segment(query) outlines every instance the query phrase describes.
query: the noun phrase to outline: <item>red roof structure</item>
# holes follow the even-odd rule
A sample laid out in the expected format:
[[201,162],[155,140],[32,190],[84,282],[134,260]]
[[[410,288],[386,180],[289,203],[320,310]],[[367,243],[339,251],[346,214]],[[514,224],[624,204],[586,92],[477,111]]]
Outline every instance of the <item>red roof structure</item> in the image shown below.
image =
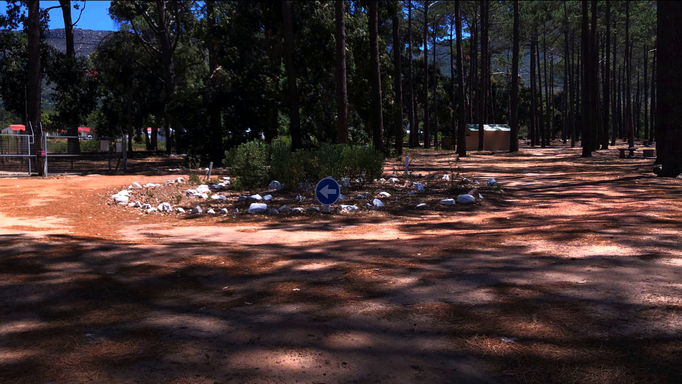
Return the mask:
[[12,129],[12,131],[18,132],[16,131],[25,131],[25,125],[16,124],[8,126]]
[[89,127],[78,127],[78,132],[82,132],[89,133],[91,132],[91,128]]

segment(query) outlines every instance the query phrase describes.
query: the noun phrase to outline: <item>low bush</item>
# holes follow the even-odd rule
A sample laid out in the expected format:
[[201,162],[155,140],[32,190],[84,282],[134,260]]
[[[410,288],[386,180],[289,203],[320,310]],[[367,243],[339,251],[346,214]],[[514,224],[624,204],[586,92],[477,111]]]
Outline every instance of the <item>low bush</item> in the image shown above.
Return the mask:
[[268,169],[269,149],[267,144],[259,141],[250,141],[232,149],[226,152],[225,164],[230,166],[233,174],[238,177],[234,186],[238,189],[251,189],[261,187],[268,182]]
[[280,181],[287,188],[297,187],[299,183],[307,183],[313,184],[322,178],[330,176],[338,180],[344,177],[353,178],[361,178],[372,180],[381,176],[383,169],[384,156],[369,146],[352,146],[323,143],[318,148],[301,150],[291,152],[291,143],[278,140],[269,145],[258,141],[252,141],[241,145],[226,152],[225,165],[230,166],[232,175],[236,177],[234,187],[240,189],[249,189],[266,186],[269,181],[274,179]]

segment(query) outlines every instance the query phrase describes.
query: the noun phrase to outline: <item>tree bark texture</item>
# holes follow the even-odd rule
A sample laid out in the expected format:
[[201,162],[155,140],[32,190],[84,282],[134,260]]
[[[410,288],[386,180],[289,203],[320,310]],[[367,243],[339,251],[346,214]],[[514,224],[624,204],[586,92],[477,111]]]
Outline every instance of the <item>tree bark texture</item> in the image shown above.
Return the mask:
[[369,1],[369,8],[370,49],[371,81],[372,126],[373,132],[373,145],[375,149],[382,152],[384,151],[383,140],[383,117],[380,62],[378,42],[378,1]]
[[335,0],[335,14],[336,28],[335,32],[336,44],[336,58],[337,112],[337,142],[340,144],[348,144],[348,124],[347,120],[348,114],[348,105],[347,84],[346,69],[345,26],[345,19],[344,0]]
[[519,70],[519,51],[520,39],[519,35],[520,31],[519,18],[519,5],[518,0],[513,0],[513,10],[514,14],[512,63],[511,88],[511,106],[511,117],[510,121],[511,125],[510,142],[510,152],[518,152],[519,148],[518,133],[519,129],[518,124],[518,110],[519,88],[518,74]]
[[458,130],[457,151],[459,156],[464,157],[466,156],[466,128],[465,103],[464,76],[463,64],[462,31],[461,4],[460,0],[455,0],[456,40],[457,38],[457,66],[458,88],[458,105],[457,109],[458,119]]
[[400,27],[398,14],[393,16],[393,40],[394,62],[394,77],[395,99],[396,105],[394,126],[395,144],[395,148],[396,154],[401,155],[402,153],[403,141],[403,130],[402,126],[403,122],[403,106],[401,64],[401,56]]
[[299,100],[298,95],[296,70],[293,58],[294,47],[293,34],[293,28],[291,14],[291,5],[289,0],[283,0],[282,2],[285,48],[285,64],[288,83],[289,103],[290,110],[289,114],[290,120],[290,132],[292,140],[292,152],[302,147],[302,142],[300,126]]
[[658,90],[657,101],[657,137],[662,149],[658,155],[662,168],[661,176],[670,177],[676,177],[682,173],[682,108],[678,105],[682,99],[682,74],[679,70],[679,65],[682,60],[682,36],[679,32],[679,24],[682,19],[682,2],[670,1],[659,1],[657,12],[657,43],[658,49],[657,53],[658,67],[656,71],[657,77],[656,81]]

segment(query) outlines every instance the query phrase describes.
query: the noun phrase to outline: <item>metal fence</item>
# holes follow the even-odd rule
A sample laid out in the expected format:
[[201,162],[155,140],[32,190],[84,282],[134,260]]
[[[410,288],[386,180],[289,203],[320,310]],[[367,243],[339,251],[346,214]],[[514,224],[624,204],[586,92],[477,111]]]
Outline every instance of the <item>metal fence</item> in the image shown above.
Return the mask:
[[126,166],[126,153],[125,142],[122,138],[110,137],[87,138],[75,136],[56,136],[48,134],[44,136],[45,160],[46,164],[45,169],[47,175],[60,174],[77,174],[112,173],[125,170]]
[[35,153],[34,149],[33,136],[28,134],[0,134],[0,176],[31,176],[31,171],[32,161],[35,161]]

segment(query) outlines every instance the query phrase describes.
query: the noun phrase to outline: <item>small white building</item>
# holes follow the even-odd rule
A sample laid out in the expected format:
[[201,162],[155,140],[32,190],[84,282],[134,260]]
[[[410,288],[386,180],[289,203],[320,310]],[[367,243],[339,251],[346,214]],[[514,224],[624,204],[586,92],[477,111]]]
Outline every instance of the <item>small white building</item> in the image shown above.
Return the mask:
[[14,124],[1,130],[0,132],[3,134],[17,135],[22,134],[26,134],[24,125],[16,124]]

